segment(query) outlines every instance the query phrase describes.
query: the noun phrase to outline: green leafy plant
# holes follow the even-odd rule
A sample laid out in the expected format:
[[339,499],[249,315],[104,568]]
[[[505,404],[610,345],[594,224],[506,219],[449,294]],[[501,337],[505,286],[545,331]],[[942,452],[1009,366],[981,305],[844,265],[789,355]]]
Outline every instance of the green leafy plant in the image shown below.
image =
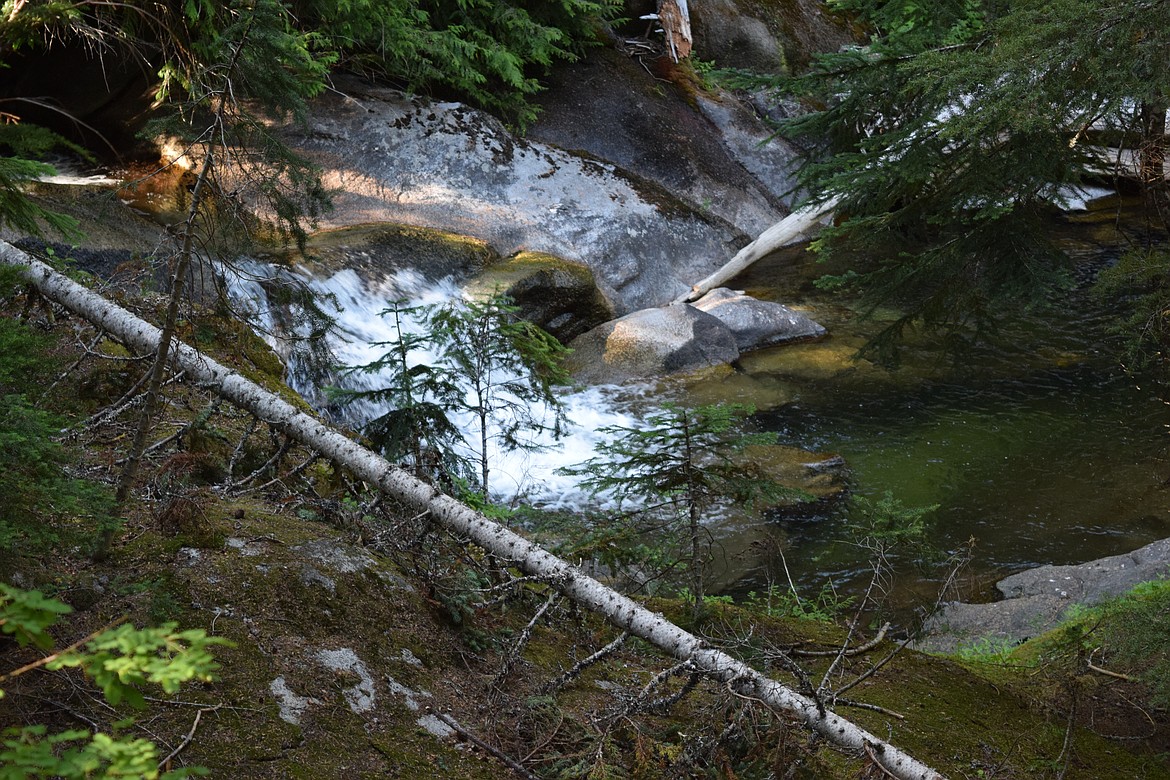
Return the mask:
[[601,24],[616,18],[624,8],[621,0],[565,0],[551,3],[538,0],[446,0],[385,2],[378,0],[333,3],[320,0],[300,0],[297,17],[319,32],[323,44],[343,53],[342,65],[354,70],[391,77],[412,90],[430,89],[455,92],[523,127],[537,116],[530,99],[541,89],[539,79],[555,62],[577,60],[585,45],[596,39]]
[[762,593],[752,591],[748,593],[744,603],[748,608],[771,617],[796,619],[827,623],[836,622],[855,602],[855,597],[843,596],[833,587],[832,583],[824,583],[815,598],[800,598],[791,587],[772,584]]
[[[150,685],[171,694],[191,680],[210,680],[217,667],[210,650],[213,646],[227,644],[226,640],[207,636],[203,630],[179,631],[174,623],[143,629],[124,624],[100,630],[66,648],[0,674],[0,685],[40,668],[51,670],[79,668],[100,688],[111,706],[124,702],[137,708],[146,704],[140,689]],[[78,730],[51,733],[43,724],[7,729],[0,733],[0,780],[59,777],[73,779],[128,777],[170,780],[206,773],[196,768],[160,772],[158,750],[150,740]],[[21,646],[49,650],[54,643],[48,632],[71,608],[36,591],[21,590],[0,582],[0,631]]]
[[[543,433],[559,438],[566,419],[555,387],[568,381],[561,363],[566,350],[553,336],[518,316],[518,310],[505,295],[495,295],[482,300],[456,300],[440,306],[408,307],[396,304],[382,313],[391,318],[397,339],[378,345],[388,350],[373,362],[346,370],[349,374],[379,372],[381,387],[359,390],[333,389],[330,394],[344,403],[367,401],[390,407],[364,427],[364,431],[388,457],[403,459],[418,474],[440,479],[449,489],[470,499],[472,491],[478,492],[477,509],[488,503],[493,445],[505,451],[539,451],[546,446],[538,440]],[[459,415],[470,415],[473,421],[461,430],[456,421]],[[463,444],[471,448],[471,457],[458,452]]]
[[1009,663],[1013,650],[1019,644],[1006,637],[981,637],[961,645],[955,650],[955,654],[958,658],[968,661],[987,664],[1004,665]]

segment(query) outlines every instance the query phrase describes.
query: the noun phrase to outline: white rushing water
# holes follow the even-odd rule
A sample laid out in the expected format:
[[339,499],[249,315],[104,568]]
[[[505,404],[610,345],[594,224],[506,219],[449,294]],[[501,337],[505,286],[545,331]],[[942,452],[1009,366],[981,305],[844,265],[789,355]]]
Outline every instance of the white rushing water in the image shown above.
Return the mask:
[[[389,409],[364,400],[341,407],[331,404],[320,388],[321,370],[312,371],[305,346],[293,346],[292,334],[302,339],[311,329],[303,309],[291,305],[277,311],[265,289],[300,281],[309,289],[323,312],[335,322],[325,341],[335,366],[325,381],[354,391],[384,387],[387,380],[379,373],[345,372],[344,368],[369,364],[386,354],[399,337],[393,316],[382,316],[393,301],[405,301],[404,307],[441,305],[463,294],[451,278],[434,283],[413,270],[404,270],[378,280],[365,280],[350,268],[322,277],[256,262],[243,262],[224,272],[231,297],[288,364],[287,382],[317,408],[329,414],[334,420],[357,430]],[[558,440],[543,434],[540,451],[504,450],[494,436],[489,444],[490,494],[498,503],[509,504],[521,499],[532,505],[553,509],[571,509],[600,503],[579,487],[577,478],[557,473],[560,468],[579,464],[594,456],[594,446],[605,438],[599,430],[607,426],[636,427],[638,418],[629,408],[639,394],[628,387],[597,386],[559,391],[568,422],[567,433]],[[451,414],[454,424],[471,439],[479,440],[471,413]],[[412,364],[434,364],[439,357],[416,350],[409,359]],[[461,444],[463,456],[478,459],[477,440]],[[552,422],[551,409],[535,408],[537,418]],[[404,330],[418,330],[418,323],[404,319]]]

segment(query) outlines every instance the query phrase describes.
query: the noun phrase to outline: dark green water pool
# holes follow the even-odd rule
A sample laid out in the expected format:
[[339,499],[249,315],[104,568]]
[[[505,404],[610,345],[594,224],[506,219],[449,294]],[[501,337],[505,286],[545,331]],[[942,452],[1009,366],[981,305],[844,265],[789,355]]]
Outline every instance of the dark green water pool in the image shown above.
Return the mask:
[[[848,464],[847,483],[853,492],[876,497],[888,491],[908,506],[939,505],[930,522],[931,542],[948,551],[974,539],[974,556],[959,595],[970,600],[988,596],[993,582],[1019,569],[1049,563],[1074,563],[1126,552],[1170,534],[1170,408],[1150,386],[1120,370],[1116,343],[1106,332],[1109,319],[1087,291],[1073,293],[1054,310],[1009,327],[1005,346],[981,351],[954,363],[928,349],[910,350],[902,368],[894,373],[851,358],[871,328],[845,308],[808,290],[799,252],[779,256],[735,284],[759,296],[805,303],[833,334],[827,341],[747,356],[734,400],[757,402],[761,427],[779,433],[784,443],[823,453],[841,454]],[[723,536],[727,565],[722,588],[739,593],[781,578],[776,560],[766,555],[765,537],[782,544],[790,573],[804,589],[815,589],[830,580],[846,591],[857,591],[868,578],[867,555],[845,542],[847,517],[843,506],[828,504],[808,512],[773,517],[762,527],[731,523]],[[900,603],[929,598],[935,577],[907,569],[900,577]]]

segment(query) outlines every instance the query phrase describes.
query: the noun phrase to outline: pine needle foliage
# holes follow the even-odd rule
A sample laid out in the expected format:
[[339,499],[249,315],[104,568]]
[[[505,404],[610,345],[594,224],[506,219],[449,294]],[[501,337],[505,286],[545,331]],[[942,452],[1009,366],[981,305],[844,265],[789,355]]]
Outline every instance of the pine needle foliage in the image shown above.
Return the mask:
[[616,18],[624,8],[621,0],[503,0],[349,0],[340,3],[321,0],[301,0],[294,4],[300,22],[318,31],[325,45],[341,53],[343,66],[372,75],[391,78],[412,91],[441,91],[461,97],[499,114],[523,128],[535,118],[536,110],[529,100],[541,89],[539,80],[557,61],[573,61],[581,55],[584,46],[596,39],[601,25]]
[[[443,305],[415,307],[394,305],[381,315],[392,318],[397,340],[378,345],[388,351],[371,363],[349,369],[349,374],[379,374],[380,387],[358,390],[334,390],[332,394],[344,402],[368,401],[389,409],[366,425],[364,431],[387,456],[400,458],[423,476],[477,486],[481,502],[488,500],[493,450],[538,452],[546,448],[541,437],[560,438],[566,424],[565,411],[555,389],[569,380],[561,362],[567,350],[552,336],[522,317],[506,295],[497,294],[481,300],[453,300]],[[470,415],[471,421],[461,428],[456,423],[460,415]]]
[[[735,454],[749,445],[775,443],[774,434],[746,434],[741,428],[754,409],[740,404],[721,404],[691,408],[671,403],[645,419],[639,427],[609,426],[598,431],[606,438],[596,446],[596,457],[561,472],[582,478],[582,488],[610,496],[618,503],[618,517],[604,524],[625,544],[648,534],[656,538],[655,546],[666,544],[673,548],[668,565],[683,563],[696,614],[703,608],[705,590],[704,575],[710,545],[704,523],[710,509],[722,500],[745,504],[791,497],[793,493]],[[636,507],[632,513],[623,515],[622,510],[629,503]],[[639,522],[631,523],[632,516],[639,516]]]
[[[1068,260],[1045,235],[1044,220],[1076,187],[1092,181],[1139,177],[1165,219],[1165,181],[1144,175],[1164,160],[1167,97],[1170,93],[1170,6],[1161,2],[1114,3],[1107,0],[1026,0],[1017,4],[985,0],[946,0],[940,3],[841,0],[835,4],[872,33],[868,43],[821,57],[809,73],[779,85],[803,99],[810,112],[787,121],[779,132],[804,144],[809,153],[799,172],[800,186],[812,202],[840,198],[839,219],[813,246],[820,255],[844,261],[849,270],[824,281],[826,286],[858,291],[873,305],[892,302],[906,312],[872,344],[878,353],[895,358],[898,338],[907,327],[922,324],[954,334],[988,335],[1006,308],[1040,305],[1068,282]],[[1141,173],[1125,172],[1101,153],[1107,143],[1133,158]]]
[[66,450],[52,438],[62,427],[62,419],[38,407],[27,396],[27,388],[42,386],[49,376],[52,362],[45,357],[49,338],[10,318],[0,318],[0,493],[6,498],[0,505],[0,555],[38,555],[86,543],[94,537],[100,527],[109,523],[112,498],[103,486],[69,475],[70,459]]
[[437,309],[430,321],[442,361],[457,380],[462,394],[459,406],[474,417],[472,446],[477,463],[480,492],[484,499],[488,498],[492,442],[504,451],[538,452],[546,447],[539,439],[544,433],[560,439],[566,424],[565,411],[554,388],[567,383],[568,375],[562,364],[567,351],[555,338],[534,324],[519,317],[519,310],[506,295],[498,294],[481,300],[457,300]]
[[387,410],[365,425],[363,432],[386,458],[406,463],[417,477],[440,480],[446,475],[464,476],[466,469],[454,452],[464,437],[448,415],[456,408],[461,393],[456,378],[443,364],[423,362],[424,356],[435,349],[435,333],[427,326],[433,309],[396,302],[380,314],[391,321],[395,337],[392,341],[373,343],[373,347],[386,350],[380,357],[366,364],[349,368],[343,373],[356,377],[373,374],[379,375],[379,387],[361,390],[334,388],[329,394],[341,403],[367,402]]

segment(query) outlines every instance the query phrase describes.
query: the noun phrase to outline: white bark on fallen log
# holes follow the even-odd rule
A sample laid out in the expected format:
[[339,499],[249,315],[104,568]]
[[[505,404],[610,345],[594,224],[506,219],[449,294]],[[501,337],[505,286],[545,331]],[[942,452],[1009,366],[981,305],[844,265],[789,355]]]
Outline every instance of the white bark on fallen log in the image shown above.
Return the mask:
[[[649,642],[680,661],[688,661],[738,695],[758,701],[794,717],[832,743],[861,755],[870,754],[891,776],[905,780],[942,780],[943,776],[891,744],[764,675],[601,583],[531,542],[443,494],[332,428],[185,344],[176,341],[170,358],[191,380],[214,389],[220,395],[395,498],[430,512],[434,521],[515,565],[526,573],[542,578],[575,602],[604,616],[611,624]],[[0,262],[13,266],[44,296],[75,313],[138,352],[147,354],[156,348],[160,330],[0,240]]]
[[821,204],[795,211],[765,231],[751,243],[744,247],[724,266],[692,287],[690,291],[673,302],[678,303],[695,301],[713,289],[721,286],[767,254],[809,238],[819,230],[822,219],[836,207],[838,200],[834,198]]

